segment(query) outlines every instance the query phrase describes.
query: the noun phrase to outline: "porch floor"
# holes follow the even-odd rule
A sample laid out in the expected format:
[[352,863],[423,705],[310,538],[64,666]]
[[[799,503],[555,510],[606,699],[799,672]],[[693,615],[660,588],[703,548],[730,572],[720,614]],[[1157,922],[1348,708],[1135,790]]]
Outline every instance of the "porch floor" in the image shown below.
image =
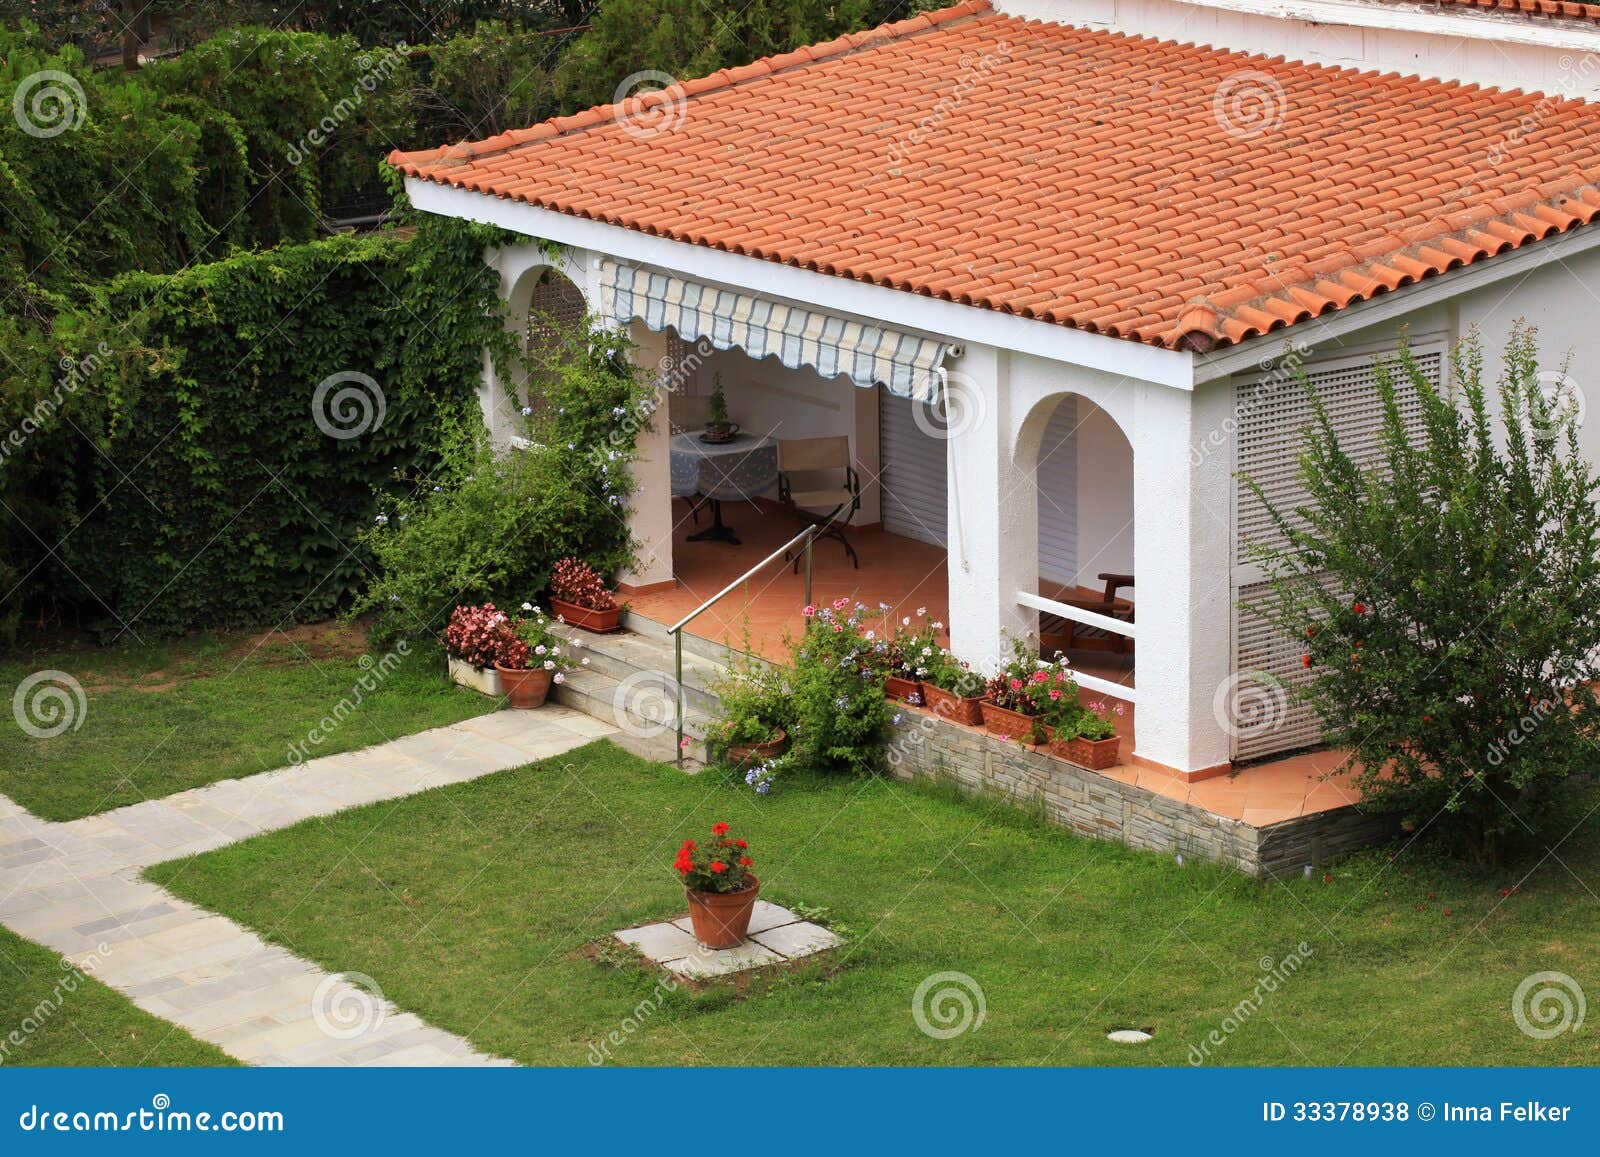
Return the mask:
[[[1261,826],[1350,805],[1359,799],[1346,774],[1334,775],[1345,753],[1324,749],[1252,766],[1236,773],[1194,783],[1129,760],[1099,774],[1200,807],[1215,814]],[[812,599],[819,604],[846,597],[874,608],[885,602],[895,620],[921,609],[941,624],[950,621],[945,549],[872,527],[846,530],[859,558],[860,570],[853,568],[838,542],[824,540],[814,547]],[[739,545],[710,541],[690,542],[687,537],[708,524],[709,513],[702,513],[699,525],[684,516],[674,534],[675,587],[626,597],[632,613],[659,623],[673,624],[799,532],[806,525],[773,502],[755,504],[726,503],[723,518],[742,539]],[[775,562],[696,620],[687,633],[776,661],[788,658],[790,637],[800,632],[805,575]],[[1082,651],[1071,656],[1076,669],[1120,683],[1133,682],[1133,657]],[[1126,753],[1134,748],[1135,709],[1115,721]],[[1067,589],[1041,581],[1040,593],[1057,598]]]

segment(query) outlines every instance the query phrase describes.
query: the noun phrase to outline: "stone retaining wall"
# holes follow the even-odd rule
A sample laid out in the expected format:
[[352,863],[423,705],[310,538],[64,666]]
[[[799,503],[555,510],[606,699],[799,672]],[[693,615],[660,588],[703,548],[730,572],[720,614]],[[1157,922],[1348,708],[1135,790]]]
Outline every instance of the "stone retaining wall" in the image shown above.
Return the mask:
[[1050,821],[1082,836],[1119,841],[1133,848],[1219,860],[1256,877],[1292,872],[1380,840],[1393,829],[1389,818],[1365,814],[1352,807],[1310,815],[1261,828],[1072,765],[974,728],[954,724],[926,712],[902,710],[889,745],[890,772],[905,780],[921,776],[951,779],[974,794],[997,794],[1024,808],[1041,808]]

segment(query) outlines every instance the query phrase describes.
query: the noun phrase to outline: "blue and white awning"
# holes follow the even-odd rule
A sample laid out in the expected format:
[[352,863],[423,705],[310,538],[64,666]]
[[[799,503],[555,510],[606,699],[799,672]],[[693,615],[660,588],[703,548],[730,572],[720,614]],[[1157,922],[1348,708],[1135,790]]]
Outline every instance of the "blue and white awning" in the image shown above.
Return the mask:
[[812,367],[824,377],[847,376],[864,389],[882,384],[890,393],[926,402],[936,399],[945,377],[941,364],[953,343],[850,320],[606,259],[602,263],[602,308],[615,324],[638,319],[654,331],[672,327],[685,342],[696,343],[703,337],[718,349],[740,348],[754,358],[775,357],[790,368]]

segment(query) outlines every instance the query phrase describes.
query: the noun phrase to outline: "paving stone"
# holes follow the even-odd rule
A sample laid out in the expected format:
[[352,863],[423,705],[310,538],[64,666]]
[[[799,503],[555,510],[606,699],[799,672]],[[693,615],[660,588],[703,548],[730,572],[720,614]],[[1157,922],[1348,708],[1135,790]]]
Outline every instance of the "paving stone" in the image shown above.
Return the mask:
[[700,948],[691,934],[671,923],[659,923],[637,928],[620,930],[614,934],[618,940],[634,947],[649,960],[660,963],[683,958]]
[[843,942],[834,932],[813,923],[803,921],[780,926],[751,935],[753,940],[789,959],[801,957],[823,951],[837,946]]
[[784,961],[785,957],[754,940],[748,940],[735,948],[712,950],[697,947],[696,952],[681,959],[666,962],[664,966],[677,974],[695,978],[716,977]]

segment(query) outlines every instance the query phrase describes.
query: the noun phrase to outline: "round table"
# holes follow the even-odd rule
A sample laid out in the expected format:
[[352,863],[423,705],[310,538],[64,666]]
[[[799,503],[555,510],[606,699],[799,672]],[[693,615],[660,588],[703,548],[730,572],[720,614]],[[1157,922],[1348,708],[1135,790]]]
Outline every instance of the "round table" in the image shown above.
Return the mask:
[[674,497],[692,498],[697,495],[711,500],[714,516],[713,526],[689,536],[690,541],[710,539],[740,544],[733,530],[722,521],[721,504],[723,500],[749,500],[772,490],[777,485],[777,440],[774,436],[740,433],[726,443],[703,442],[699,432],[672,434],[670,447],[671,493]]

